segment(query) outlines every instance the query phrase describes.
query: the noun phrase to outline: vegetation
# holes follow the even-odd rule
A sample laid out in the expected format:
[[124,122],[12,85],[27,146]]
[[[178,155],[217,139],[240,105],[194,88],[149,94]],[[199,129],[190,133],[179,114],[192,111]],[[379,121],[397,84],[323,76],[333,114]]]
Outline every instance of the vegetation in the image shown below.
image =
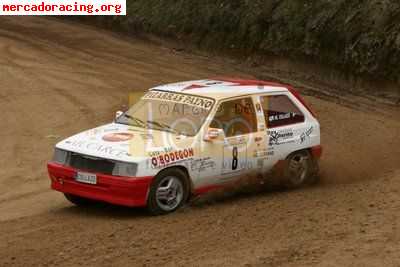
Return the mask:
[[341,68],[345,72],[390,80],[398,82],[398,73],[400,69],[400,2],[396,0],[258,0],[138,0],[128,1],[128,16],[111,18],[97,17],[96,20],[104,25],[116,27],[128,32],[148,32],[160,35],[188,40],[201,47],[236,51],[245,54],[268,54],[283,55],[294,58],[301,58]]

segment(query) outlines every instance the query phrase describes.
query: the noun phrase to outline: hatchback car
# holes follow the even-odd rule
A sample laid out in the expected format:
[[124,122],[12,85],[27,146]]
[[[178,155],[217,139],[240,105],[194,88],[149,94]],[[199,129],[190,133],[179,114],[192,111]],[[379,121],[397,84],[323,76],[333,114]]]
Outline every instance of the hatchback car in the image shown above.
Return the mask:
[[118,112],[114,122],[77,134],[56,144],[53,160],[48,163],[48,168],[52,189],[64,193],[68,200],[78,205],[99,201],[134,207],[147,206],[152,214],[165,214],[176,210],[192,197],[229,185],[241,177],[251,175],[266,177],[274,169],[280,169],[282,183],[291,188],[297,188],[317,178],[318,162],[322,152],[320,141],[320,127],[315,115],[291,86],[264,81],[232,79],[217,79],[182,82],[160,86],[151,89],[126,112]]

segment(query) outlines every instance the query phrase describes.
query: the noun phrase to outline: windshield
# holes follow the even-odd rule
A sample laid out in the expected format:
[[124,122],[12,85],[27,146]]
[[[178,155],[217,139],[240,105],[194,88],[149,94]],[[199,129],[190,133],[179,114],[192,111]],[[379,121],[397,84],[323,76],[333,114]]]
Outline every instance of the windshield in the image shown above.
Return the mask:
[[195,136],[201,127],[208,115],[214,104],[214,100],[209,98],[177,93],[166,92],[162,91],[150,91],[138,102],[134,105],[126,112],[115,121],[118,123],[125,124],[133,126],[171,132],[188,136]]

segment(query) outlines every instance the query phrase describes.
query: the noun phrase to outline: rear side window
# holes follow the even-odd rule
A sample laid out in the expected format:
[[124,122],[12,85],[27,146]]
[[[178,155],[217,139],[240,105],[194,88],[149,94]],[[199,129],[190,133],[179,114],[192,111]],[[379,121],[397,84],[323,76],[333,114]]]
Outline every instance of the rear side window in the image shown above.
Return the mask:
[[265,96],[261,97],[261,101],[266,121],[267,127],[272,128],[304,122],[305,120],[304,114],[300,111],[296,105],[285,95],[277,95],[275,96]]

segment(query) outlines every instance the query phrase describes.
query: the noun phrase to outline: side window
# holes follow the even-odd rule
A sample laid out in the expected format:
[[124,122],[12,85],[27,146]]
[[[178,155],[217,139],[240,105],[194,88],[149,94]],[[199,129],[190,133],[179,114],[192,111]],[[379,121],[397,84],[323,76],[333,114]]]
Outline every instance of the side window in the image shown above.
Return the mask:
[[304,122],[305,118],[303,114],[293,102],[285,95],[277,95],[273,96],[265,96],[261,97],[262,106],[263,108],[267,126],[269,128],[273,128],[288,125]]
[[239,99],[225,102],[221,103],[213,120],[209,126],[213,128],[223,129],[226,137],[230,137],[235,136],[252,133],[257,131],[257,120],[254,106],[253,102],[251,98],[242,98],[244,99]]

